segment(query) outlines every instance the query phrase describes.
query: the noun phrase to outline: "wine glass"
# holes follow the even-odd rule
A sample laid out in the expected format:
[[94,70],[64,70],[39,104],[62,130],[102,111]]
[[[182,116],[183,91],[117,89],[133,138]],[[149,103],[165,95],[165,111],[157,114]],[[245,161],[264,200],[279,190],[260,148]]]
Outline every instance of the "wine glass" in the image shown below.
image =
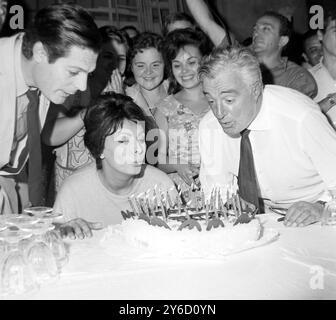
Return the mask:
[[26,214],[14,214],[10,215],[7,215],[5,219],[4,220],[5,225],[18,226],[22,224],[33,224],[37,223],[40,219],[37,217],[33,217]]
[[58,231],[54,230],[49,230],[44,236],[44,241],[48,244],[56,259],[57,264],[59,271],[68,261],[68,253],[64,242]]
[[4,296],[21,294],[38,289],[38,286],[35,281],[34,275],[30,267],[26,262],[24,258],[23,253],[19,250],[18,245],[19,241],[31,237],[31,233],[21,230],[15,226],[11,226],[0,233],[0,241],[5,244],[5,255],[1,265],[1,295]]
[[38,284],[42,284],[51,282],[55,280],[58,276],[58,271],[56,259],[53,254],[50,248],[43,238],[44,234],[53,229],[53,226],[42,221],[35,224],[22,225],[19,227],[23,230],[31,232],[34,236],[34,240],[31,244],[27,246],[26,251],[26,258],[31,267],[34,272],[36,281]]
[[329,192],[330,200],[326,203],[325,204],[321,219],[321,225],[324,226],[324,225],[331,226],[336,226],[336,189],[333,189],[329,190]]
[[43,220],[48,223],[52,223],[55,219],[59,219],[63,217],[64,216],[60,213],[57,213],[53,211],[53,208],[49,207],[45,207],[39,206],[41,207],[31,207],[24,209],[24,211],[25,213],[30,215],[41,220]]

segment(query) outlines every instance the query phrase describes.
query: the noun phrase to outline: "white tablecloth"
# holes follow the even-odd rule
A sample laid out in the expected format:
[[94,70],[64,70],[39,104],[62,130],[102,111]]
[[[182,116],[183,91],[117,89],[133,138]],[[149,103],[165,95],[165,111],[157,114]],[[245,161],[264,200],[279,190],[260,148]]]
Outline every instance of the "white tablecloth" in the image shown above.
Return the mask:
[[336,227],[322,227],[318,224],[302,228],[287,228],[277,221],[280,216],[273,214],[259,216],[265,228],[275,228],[281,233],[277,240],[266,245],[216,260],[191,259],[187,260],[174,260],[140,259],[135,255],[118,250],[113,254],[109,253],[98,243],[104,231],[95,232],[92,239],[68,241],[70,252],[69,262],[63,269],[60,277],[56,282],[41,287],[39,291],[15,297],[15,299],[142,299],[162,300],[171,299],[293,299],[336,299]]

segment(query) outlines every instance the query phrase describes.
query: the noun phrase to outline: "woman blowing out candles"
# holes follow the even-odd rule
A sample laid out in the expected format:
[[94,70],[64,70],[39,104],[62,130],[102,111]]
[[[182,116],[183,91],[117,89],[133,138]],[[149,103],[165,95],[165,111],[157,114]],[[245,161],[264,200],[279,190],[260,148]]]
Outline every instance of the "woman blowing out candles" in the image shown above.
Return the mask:
[[[62,225],[61,232],[63,236],[83,238],[92,235],[91,229],[100,228],[112,224],[116,224],[122,221],[121,211],[133,210],[128,199],[133,195],[136,196],[148,190],[147,196],[154,197],[153,187],[157,185],[163,192],[171,192],[171,197],[176,198],[176,191],[171,189],[175,186],[167,175],[154,167],[144,164],[146,149],[145,137],[146,133],[145,122],[146,117],[141,109],[130,98],[120,94],[110,93],[100,97],[95,105],[89,109],[84,119],[86,131],[84,138],[85,144],[95,160],[94,164],[79,170],[65,180],[57,196],[54,207],[54,211],[63,213],[65,220],[70,221]],[[91,223],[87,221],[99,222],[99,224]]]

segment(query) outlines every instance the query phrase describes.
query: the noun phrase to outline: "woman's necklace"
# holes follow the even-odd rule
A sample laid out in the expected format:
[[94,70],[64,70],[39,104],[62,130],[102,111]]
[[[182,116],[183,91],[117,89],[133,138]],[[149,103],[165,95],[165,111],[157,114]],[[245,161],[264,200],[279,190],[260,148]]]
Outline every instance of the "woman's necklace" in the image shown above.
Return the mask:
[[[149,108],[152,113],[155,111],[156,105],[161,99],[163,99],[166,94],[163,90],[164,90],[162,84],[157,88],[159,90],[154,91],[155,89],[153,90],[153,94],[148,93],[144,93],[147,91],[141,91],[141,92],[143,96],[146,101]],[[155,98],[155,102],[154,100]],[[156,97],[153,97],[154,96]]]
[[186,91],[184,90],[183,90],[175,94],[175,99],[183,106],[188,108],[194,115],[199,116],[205,113],[209,110],[209,106],[207,101],[206,101],[204,97],[199,98],[201,99],[197,99],[193,98],[196,96],[197,97],[199,95],[188,95]]

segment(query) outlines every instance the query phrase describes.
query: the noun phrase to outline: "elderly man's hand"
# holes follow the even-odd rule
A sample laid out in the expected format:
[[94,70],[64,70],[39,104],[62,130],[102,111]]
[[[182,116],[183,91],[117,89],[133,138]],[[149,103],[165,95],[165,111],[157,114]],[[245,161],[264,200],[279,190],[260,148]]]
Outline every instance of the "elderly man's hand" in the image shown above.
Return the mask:
[[320,221],[322,216],[323,210],[324,208],[322,204],[318,203],[310,203],[301,201],[294,204],[288,209],[284,222],[285,226],[292,227],[302,227]]
[[57,226],[60,232],[60,235],[64,238],[68,237],[73,240],[77,238],[82,239],[86,238],[87,237],[92,237],[92,230],[99,230],[103,228],[102,224],[98,222],[90,222],[86,221],[83,219],[77,218],[79,219],[74,219],[67,222],[59,225]]

